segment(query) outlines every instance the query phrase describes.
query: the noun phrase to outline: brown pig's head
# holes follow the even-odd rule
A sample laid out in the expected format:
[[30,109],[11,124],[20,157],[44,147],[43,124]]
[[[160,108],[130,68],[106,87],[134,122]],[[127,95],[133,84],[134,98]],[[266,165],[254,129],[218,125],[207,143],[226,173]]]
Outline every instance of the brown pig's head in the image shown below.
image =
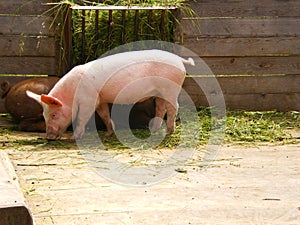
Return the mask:
[[72,120],[72,109],[67,105],[58,99],[52,96],[41,94],[43,95],[39,95],[27,90],[26,92],[29,97],[35,100],[42,105],[43,109],[43,114],[46,124],[46,130],[47,136],[45,137],[49,140],[53,140],[57,139],[62,136],[62,134],[66,131]]

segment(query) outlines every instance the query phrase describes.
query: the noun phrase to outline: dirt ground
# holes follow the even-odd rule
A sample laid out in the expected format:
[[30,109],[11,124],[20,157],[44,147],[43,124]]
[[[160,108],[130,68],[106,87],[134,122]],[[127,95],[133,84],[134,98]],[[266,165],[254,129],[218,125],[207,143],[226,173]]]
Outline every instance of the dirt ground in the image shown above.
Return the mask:
[[[27,203],[33,215],[36,225],[57,225],[78,224],[82,225],[107,224],[144,224],[148,225],[159,224],[165,225],[170,224],[281,224],[299,224],[300,218],[300,144],[288,145],[265,145],[247,146],[223,145],[214,161],[206,168],[200,163],[205,147],[194,152],[193,156],[186,163],[186,167],[178,167],[172,176],[152,186],[135,187],[116,183],[106,179],[98,173],[96,169],[90,166],[77,148],[46,149],[40,144],[33,147],[26,142],[24,146],[14,147],[8,145],[3,139],[11,137],[2,136],[2,145],[7,145],[6,151],[15,166]],[[142,152],[130,152],[126,151],[113,155],[115,159],[125,162],[140,160],[158,162],[172,150],[146,150]],[[15,138],[20,140],[23,138],[35,140],[42,137],[42,134],[28,133],[16,133]]]

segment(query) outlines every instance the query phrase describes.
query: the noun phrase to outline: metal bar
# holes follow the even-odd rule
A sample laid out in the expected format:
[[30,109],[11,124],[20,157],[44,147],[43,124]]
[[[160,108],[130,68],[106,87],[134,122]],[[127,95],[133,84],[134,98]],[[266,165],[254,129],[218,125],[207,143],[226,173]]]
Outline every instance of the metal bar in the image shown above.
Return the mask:
[[134,40],[136,41],[138,40],[138,36],[139,22],[139,10],[137,10],[135,11],[134,26]]
[[161,10],[161,19],[160,28],[160,32],[161,40],[164,40],[164,35],[165,31],[164,33],[165,19],[165,13],[166,11],[165,10]]
[[99,45],[99,40],[98,42],[99,38],[99,10],[95,10],[95,41],[94,39],[95,47],[95,53],[98,49]]
[[114,11],[110,10],[109,11],[108,26],[108,34],[107,38],[109,49],[111,48],[110,44],[111,40],[112,26],[113,26],[112,13]]
[[96,42],[98,41],[99,37],[99,10],[95,10],[95,34],[96,32],[95,36]]
[[81,63],[84,63],[85,61],[85,10],[82,10],[82,22],[81,26],[82,30],[82,39],[81,54]]
[[151,25],[152,21],[153,11],[151,10],[149,10],[147,16],[147,24],[148,22],[147,34],[149,37],[153,35],[151,35],[152,33]]
[[121,39],[121,43],[123,44],[125,43],[126,29],[125,30],[126,22],[126,12],[124,9],[122,12],[122,26]]

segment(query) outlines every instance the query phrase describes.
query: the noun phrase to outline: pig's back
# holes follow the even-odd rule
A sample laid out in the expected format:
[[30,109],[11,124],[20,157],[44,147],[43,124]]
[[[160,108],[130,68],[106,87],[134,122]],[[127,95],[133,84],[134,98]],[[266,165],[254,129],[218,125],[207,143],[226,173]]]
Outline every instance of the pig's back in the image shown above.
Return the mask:
[[105,64],[105,65],[109,65],[108,68],[113,70],[121,68],[132,64],[148,62],[158,62],[168,64],[177,67],[178,69],[185,70],[185,69],[182,62],[182,58],[176,55],[166,51],[158,50],[143,50],[141,51],[132,51],[128,52],[120,53],[102,58],[102,59]]
[[84,71],[85,80],[91,82],[98,89],[116,74],[124,69],[138,64],[156,62],[160,63],[162,65],[164,64],[175,67],[185,73],[185,69],[182,58],[176,55],[166,51],[158,50],[144,50],[140,51],[133,51],[116,54],[97,59],[81,66]]

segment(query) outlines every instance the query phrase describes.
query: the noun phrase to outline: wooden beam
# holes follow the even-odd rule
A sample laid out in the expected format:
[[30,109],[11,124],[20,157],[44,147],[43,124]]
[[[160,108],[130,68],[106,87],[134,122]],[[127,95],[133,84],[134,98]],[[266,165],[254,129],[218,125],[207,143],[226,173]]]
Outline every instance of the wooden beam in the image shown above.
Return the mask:
[[236,0],[232,1],[224,0],[199,0],[195,1],[191,0],[187,3],[194,11],[197,16],[202,17],[239,17],[262,16],[282,16],[287,17],[299,16],[300,6],[300,0]]
[[258,17],[254,18],[231,18],[233,17],[225,18],[196,18],[189,17],[185,18],[182,18],[181,25],[183,29],[183,34],[188,37],[216,37],[220,36],[225,37],[266,37],[289,36],[300,36],[300,27],[299,25],[300,21],[300,17],[290,18],[285,17],[283,18],[262,18]]
[[[274,74],[278,75],[287,74],[300,74],[300,56],[280,56],[252,57],[224,57],[221,56],[217,57],[200,57],[206,64],[211,70],[214,75],[270,75]],[[200,67],[191,67],[187,66],[187,70],[189,74],[196,75],[207,75],[206,70]],[[189,72],[190,67],[193,73]],[[197,66],[197,59],[195,59],[196,64]]]
[[7,35],[23,35],[23,34],[27,36],[53,36],[54,38],[54,30],[49,28],[51,23],[52,23],[53,18],[52,18],[45,16],[20,16],[4,15],[0,15],[0,33]]
[[72,9],[77,10],[171,10],[179,8],[176,6],[113,6],[115,5],[109,6],[82,6],[76,5],[78,6],[71,6]]
[[300,55],[300,37],[261,37],[263,38],[247,37],[240,38],[238,37],[234,38],[212,37],[206,37],[190,38],[186,36],[184,39],[184,47],[192,50],[193,52],[201,57],[206,56],[284,56],[282,55],[289,56]]
[[3,56],[46,56],[55,57],[56,55],[56,42],[54,37],[46,37],[48,36],[40,37],[35,37],[29,36],[29,37],[18,35],[4,35],[0,36],[0,47],[1,45],[0,57]]
[[33,220],[31,215],[25,203],[24,197],[19,185],[18,180],[13,167],[7,155],[4,151],[0,151],[0,185],[1,189],[0,202],[0,225],[33,225]]
[[13,15],[11,14],[18,15],[40,15],[44,13],[52,7],[51,5],[47,5],[47,3],[51,2],[51,0],[37,0],[39,1],[33,0],[30,1],[26,0],[15,0],[11,1],[0,1],[0,14],[8,14]]
[[57,61],[55,57],[42,57],[44,56],[36,57],[28,57],[25,56],[21,57],[0,57],[1,65],[0,70],[0,74],[19,74],[40,75],[57,75],[58,71],[58,65]]

